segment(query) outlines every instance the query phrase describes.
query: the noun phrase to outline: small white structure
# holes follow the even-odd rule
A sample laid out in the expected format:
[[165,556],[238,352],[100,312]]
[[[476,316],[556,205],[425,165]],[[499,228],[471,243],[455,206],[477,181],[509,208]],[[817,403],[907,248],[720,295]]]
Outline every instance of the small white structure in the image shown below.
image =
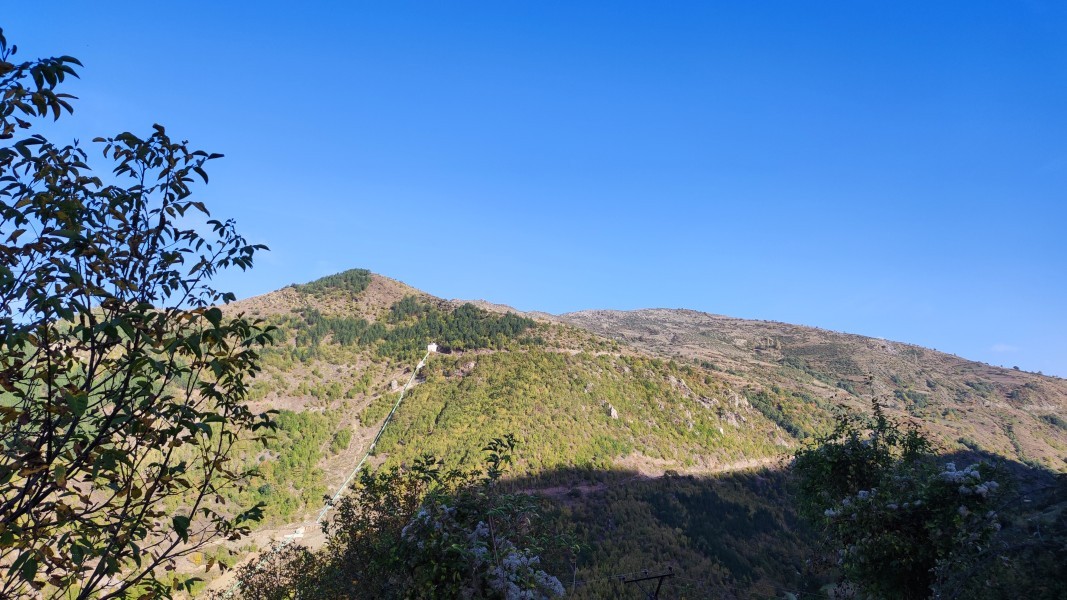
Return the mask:
[[436,353],[438,350],[438,345],[435,343],[430,343],[427,347],[427,351],[430,353]]

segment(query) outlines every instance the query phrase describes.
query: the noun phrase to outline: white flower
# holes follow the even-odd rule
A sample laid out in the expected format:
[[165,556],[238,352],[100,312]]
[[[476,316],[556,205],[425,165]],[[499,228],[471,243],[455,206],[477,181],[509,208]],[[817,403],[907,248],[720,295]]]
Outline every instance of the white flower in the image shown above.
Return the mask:
[[970,513],[969,508],[968,510],[966,506],[960,506],[957,511],[960,516],[965,517]]

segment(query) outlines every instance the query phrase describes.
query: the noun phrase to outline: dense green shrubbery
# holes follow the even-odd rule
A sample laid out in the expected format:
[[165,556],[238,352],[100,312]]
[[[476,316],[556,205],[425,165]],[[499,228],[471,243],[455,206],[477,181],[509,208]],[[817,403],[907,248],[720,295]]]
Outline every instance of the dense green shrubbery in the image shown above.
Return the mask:
[[785,411],[780,398],[773,396],[766,391],[761,390],[747,396],[750,403],[765,416],[788,432],[794,438],[802,439],[808,435],[804,428],[787,415]]
[[343,428],[335,433],[330,444],[330,450],[331,454],[337,454],[347,449],[350,444],[352,436],[352,431],[348,428]]
[[746,388],[745,393],[747,400],[768,419],[783,429],[794,439],[802,440],[818,431],[823,431],[829,428],[829,421],[826,417],[830,406],[827,401],[802,391],[784,389],[775,384],[768,388],[756,391]]
[[294,289],[306,294],[321,295],[335,291],[343,292],[353,296],[357,295],[369,285],[372,275],[370,271],[365,269],[353,269],[324,277],[306,284],[294,285]]
[[413,323],[400,325],[383,334],[378,349],[380,355],[408,359],[419,357],[428,342],[436,342],[442,351],[469,350],[484,348],[503,349],[509,341],[535,325],[534,321],[509,313],[502,315],[491,314],[470,304],[464,304],[449,313],[427,305],[417,314],[417,318]]
[[390,307],[389,320],[392,323],[398,323],[412,317],[418,317],[429,311],[429,305],[418,301],[417,297],[408,295]]
[[[477,456],[481,440],[513,432],[525,441],[521,472],[533,473],[571,466],[594,469],[613,468],[617,459],[633,453],[680,468],[692,466],[695,457],[723,462],[774,455],[782,451],[775,442],[774,427],[756,411],[733,404],[730,391],[720,382],[691,367],[640,357],[561,353],[528,348],[523,352],[483,354],[475,357],[439,355],[430,360],[421,374],[425,381],[411,389],[376,449],[393,464],[411,460],[426,450],[449,461],[463,461]],[[379,422],[392,407],[396,396],[376,398],[359,416],[364,423]],[[610,416],[613,407],[618,418]]]
[[428,342],[436,342],[442,351],[479,349],[483,348],[502,349],[508,342],[535,325],[534,321],[511,314],[494,315],[467,303],[450,312],[431,305],[418,302],[412,297],[407,297],[392,306],[389,317],[390,327],[380,322],[370,323],[366,319],[346,316],[328,316],[313,308],[302,309],[299,313],[302,319],[294,324],[296,347],[316,348],[328,338],[341,346],[374,346],[379,356],[405,360],[414,360],[421,356]]
[[917,410],[926,408],[928,405],[928,395],[924,393],[911,390],[904,390],[898,389],[894,391],[894,397],[898,400],[905,403],[913,413]]
[[269,522],[285,522],[299,516],[305,511],[317,509],[326,490],[323,481],[323,474],[318,465],[326,447],[336,443],[333,431],[336,425],[336,415],[329,413],[280,411],[276,416],[277,430],[261,444],[248,441],[240,442],[234,449],[234,454],[246,464],[257,467],[258,474],[245,489],[227,491],[233,505],[250,506],[263,502],[265,519]]

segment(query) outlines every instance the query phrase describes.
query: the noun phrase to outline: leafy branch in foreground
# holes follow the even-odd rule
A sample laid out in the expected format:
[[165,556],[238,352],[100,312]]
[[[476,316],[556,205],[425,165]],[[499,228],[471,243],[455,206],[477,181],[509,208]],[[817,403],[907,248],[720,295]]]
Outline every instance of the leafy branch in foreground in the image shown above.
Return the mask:
[[[239,538],[260,510],[223,507],[220,492],[246,476],[229,465],[226,453],[243,432],[271,425],[268,415],[253,414],[244,404],[248,380],[258,369],[258,348],[270,342],[270,328],[238,316],[227,316],[216,305],[234,299],[209,284],[216,272],[231,267],[247,269],[261,246],[248,244],[228,221],[207,220],[208,235],[181,226],[189,216],[209,213],[203,204],[189,198],[195,177],[207,182],[206,163],[218,157],[173,141],[159,124],[144,140],[128,132],[98,140],[113,168],[107,184],[88,165],[88,154],[77,145],[57,146],[38,134],[15,139],[16,131],[32,128],[34,119],[71,113],[70,96],[55,91],[80,63],[70,56],[19,63],[0,32],[0,180],[0,368],[0,596],[102,598],[170,595],[160,578],[175,557],[189,553],[220,537]],[[180,497],[181,512],[166,515],[162,507]]]

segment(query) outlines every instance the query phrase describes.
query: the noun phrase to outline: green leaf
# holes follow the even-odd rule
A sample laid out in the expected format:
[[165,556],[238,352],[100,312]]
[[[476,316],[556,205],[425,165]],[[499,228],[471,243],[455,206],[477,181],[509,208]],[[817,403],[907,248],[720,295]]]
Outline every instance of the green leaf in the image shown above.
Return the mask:
[[188,542],[188,530],[190,523],[189,517],[177,515],[173,517],[172,520],[173,529],[179,536],[183,542]]
[[21,566],[21,574],[23,579],[27,581],[33,581],[37,573],[38,567],[37,560],[30,555]]
[[75,418],[81,418],[87,410],[88,402],[88,394],[83,390],[69,396],[68,401],[68,405]]
[[219,327],[221,322],[222,316],[222,311],[216,307],[212,307],[205,312],[205,316],[211,324],[215,327]]

